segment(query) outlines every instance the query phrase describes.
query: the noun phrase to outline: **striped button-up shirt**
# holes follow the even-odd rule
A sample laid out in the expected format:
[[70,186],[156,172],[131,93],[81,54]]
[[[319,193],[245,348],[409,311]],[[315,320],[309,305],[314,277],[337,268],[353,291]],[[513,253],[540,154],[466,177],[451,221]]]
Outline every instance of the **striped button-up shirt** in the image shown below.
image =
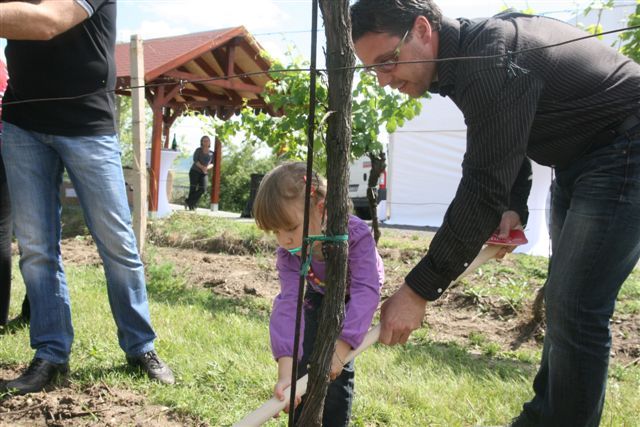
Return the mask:
[[467,127],[467,145],[462,167],[462,178],[455,196],[446,213],[441,227],[434,237],[427,254],[406,277],[406,284],[427,300],[436,300],[455,278],[463,272],[498,225],[504,210],[511,209],[519,213],[524,224],[528,215],[526,203],[531,186],[530,159],[547,166],[565,166],[585,153],[597,136],[621,123],[625,118],[640,109],[640,66],[599,40],[592,38],[555,47],[518,53],[524,50],[550,45],[585,36],[583,31],[557,20],[512,13],[504,13],[488,19],[473,20],[444,18],[439,34],[438,59],[462,57],[503,55],[496,58],[445,61],[437,64],[437,79],[428,91],[450,97],[463,113]]

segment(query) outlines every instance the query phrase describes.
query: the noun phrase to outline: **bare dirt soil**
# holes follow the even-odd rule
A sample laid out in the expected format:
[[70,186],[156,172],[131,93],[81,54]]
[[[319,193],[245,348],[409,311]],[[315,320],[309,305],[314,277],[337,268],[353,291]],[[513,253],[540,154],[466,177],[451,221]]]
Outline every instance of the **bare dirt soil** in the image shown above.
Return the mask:
[[[0,426],[106,426],[110,427],[123,426],[160,426],[175,427],[187,425],[192,426],[207,425],[197,420],[180,416],[171,412],[168,407],[150,404],[142,396],[126,390],[113,389],[102,383],[95,384],[89,387],[82,388],[68,381],[64,381],[50,391],[3,399],[0,405]],[[18,376],[23,367],[9,368],[0,366],[0,378],[12,378]]]
[[[172,413],[168,408],[149,404],[144,397],[127,390],[115,390],[103,384],[95,384],[87,388],[68,383],[47,392],[0,399],[0,426],[152,426],[208,425],[202,421]],[[539,348],[543,330],[540,325],[530,324],[531,313],[528,309],[521,312],[506,311],[498,306],[485,306],[482,311],[460,291],[455,286],[442,298],[429,306],[426,322],[431,340],[442,342],[455,342],[468,347],[472,334],[480,334],[489,342],[498,344],[501,350],[515,350],[521,348]],[[234,255],[204,252],[196,249],[184,249],[161,247],[153,258],[172,263],[177,274],[181,276],[189,287],[207,289],[216,294],[231,297],[258,297],[272,299],[278,292],[279,285],[273,257],[269,255]],[[640,316],[620,316],[612,320],[614,343],[611,353],[613,360],[624,365],[637,364],[640,357]],[[66,264],[85,265],[100,265],[101,261],[90,238],[71,238],[63,241],[63,255]],[[403,280],[405,271],[387,268],[386,284],[383,291],[383,299],[389,297]],[[0,366],[0,379],[15,378],[24,366]],[[382,251],[383,258],[398,260],[409,256],[396,250]]]

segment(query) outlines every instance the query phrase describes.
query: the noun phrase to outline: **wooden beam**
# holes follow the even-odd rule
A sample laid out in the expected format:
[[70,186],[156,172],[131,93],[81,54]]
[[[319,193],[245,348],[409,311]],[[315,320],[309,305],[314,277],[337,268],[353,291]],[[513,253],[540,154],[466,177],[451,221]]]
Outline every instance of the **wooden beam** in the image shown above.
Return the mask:
[[246,29],[243,27],[236,27],[223,34],[218,36],[214,39],[206,42],[191,51],[187,51],[183,54],[166,63],[161,65],[155,69],[151,70],[147,73],[147,78],[150,80],[154,80],[159,76],[164,74],[165,75],[170,71],[198,57],[207,52],[215,49],[226,44],[228,41],[237,37],[245,37],[247,33]]
[[243,82],[236,78],[227,80],[222,79],[212,80],[208,80],[208,78],[191,73],[174,70],[163,74],[166,76],[181,80],[196,81],[198,84],[216,86],[237,91],[241,91],[259,94],[263,92],[265,88],[255,85],[251,85]]
[[[247,84],[256,85],[256,83],[252,80],[250,76],[242,76],[245,72],[238,64],[234,64],[234,68],[229,75],[237,75],[235,76],[241,75],[240,80]],[[211,52],[214,58],[220,65],[224,69],[228,69],[228,60],[221,54],[219,50],[216,50]]]
[[[231,91],[221,88],[226,95],[218,94],[213,92],[206,86],[200,83],[196,83],[191,85],[202,93],[204,93],[206,98],[212,99],[216,99],[232,101],[236,99],[238,103],[242,103],[242,97],[238,96],[235,91]],[[229,93],[236,95],[233,97],[228,96]]]
[[172,89],[167,92],[166,92],[169,86],[162,86],[160,87],[164,87],[164,92],[165,92],[162,97],[156,100],[157,101],[159,105],[166,105],[180,90],[180,84],[176,84]]
[[[198,66],[210,76],[217,76],[219,75],[202,57],[198,57],[195,61]],[[238,103],[242,103],[242,98],[234,91],[226,89],[223,89],[224,91],[231,100]]]
[[235,74],[234,70],[235,60],[236,47],[239,42],[238,38],[234,38],[227,43],[227,63],[226,72],[227,76],[231,76]]
[[210,92],[202,90],[187,89],[183,89],[182,94],[183,97],[187,96],[192,97],[199,97],[207,99],[207,98],[211,98],[213,97],[218,98],[218,96],[213,94]]
[[133,182],[129,183],[133,186],[133,205],[132,220],[137,246],[139,253],[143,253],[146,236],[147,194],[148,189],[146,163],[145,134],[145,122],[144,105],[145,101],[143,43],[137,34],[131,37],[130,48],[131,80],[136,88],[131,91],[132,101],[132,131],[134,166]]
[[[266,104],[260,97],[260,95],[258,95],[259,100],[249,100],[248,104],[251,106],[255,106],[256,104],[251,105],[256,102],[258,106],[267,109],[270,115],[274,116],[283,116],[282,112],[278,113],[271,106]],[[211,52],[214,57],[219,64],[224,68],[229,66],[226,58],[220,54],[218,50]],[[241,75],[246,72],[237,64],[233,64],[233,74],[237,75]],[[255,84],[255,83],[250,76],[244,76],[240,78],[244,82],[250,84]]]
[[152,218],[156,218],[158,213],[158,205],[160,170],[162,137],[163,117],[163,106],[159,100],[163,100],[165,91],[163,86],[158,86],[151,104],[153,113],[152,139],[151,144],[151,151],[150,172],[151,174],[150,187],[149,213]]
[[[252,60],[255,61],[258,66],[262,69],[266,71],[271,68],[271,64],[266,61],[254,48],[249,45],[246,38],[242,38],[242,39],[239,45]],[[269,78],[271,77],[266,76]]]
[[[230,104],[229,102],[221,102],[217,100],[210,100],[208,101],[190,101],[186,103],[189,107],[196,108],[215,107],[222,106],[237,107],[237,105]],[[179,105],[178,103],[171,103],[170,106]]]

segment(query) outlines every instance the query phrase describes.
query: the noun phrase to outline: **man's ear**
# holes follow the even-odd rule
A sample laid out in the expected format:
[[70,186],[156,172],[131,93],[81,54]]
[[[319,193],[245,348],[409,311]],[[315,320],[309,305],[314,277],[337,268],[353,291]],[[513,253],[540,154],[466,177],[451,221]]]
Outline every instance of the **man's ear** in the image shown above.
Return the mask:
[[325,207],[325,198],[323,197],[321,198],[320,198],[316,204],[316,206],[320,215],[322,215],[324,211]]
[[429,21],[426,17],[421,15],[422,16],[418,16],[414,22],[413,31],[414,37],[417,37],[424,45],[428,45],[431,41],[432,37],[432,27]]

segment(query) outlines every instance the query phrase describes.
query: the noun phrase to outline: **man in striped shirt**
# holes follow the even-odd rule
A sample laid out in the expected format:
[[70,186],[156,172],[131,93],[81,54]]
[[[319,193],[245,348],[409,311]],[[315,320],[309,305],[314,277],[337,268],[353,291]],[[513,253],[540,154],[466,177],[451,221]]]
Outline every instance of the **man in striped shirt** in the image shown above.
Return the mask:
[[380,86],[388,86],[416,98],[428,91],[450,97],[464,114],[467,129],[467,146],[459,188],[426,255],[405,278],[405,283],[382,307],[381,342],[392,345],[406,342],[411,332],[420,326],[428,301],[434,301],[467,266],[493,231],[499,229],[503,237],[512,229],[526,224],[528,212],[526,203],[531,186],[531,159],[541,164],[555,167],[556,178],[553,185],[551,236],[553,255],[545,288],[547,327],[541,365],[533,386],[535,395],[512,424],[516,426],[598,426],[602,414],[611,341],[609,325],[618,291],[640,256],[640,66],[595,38],[563,44],[587,34],[558,20],[507,12],[488,19],[448,19],[431,0],[358,0],[351,8],[353,38],[357,57],[377,76]]

